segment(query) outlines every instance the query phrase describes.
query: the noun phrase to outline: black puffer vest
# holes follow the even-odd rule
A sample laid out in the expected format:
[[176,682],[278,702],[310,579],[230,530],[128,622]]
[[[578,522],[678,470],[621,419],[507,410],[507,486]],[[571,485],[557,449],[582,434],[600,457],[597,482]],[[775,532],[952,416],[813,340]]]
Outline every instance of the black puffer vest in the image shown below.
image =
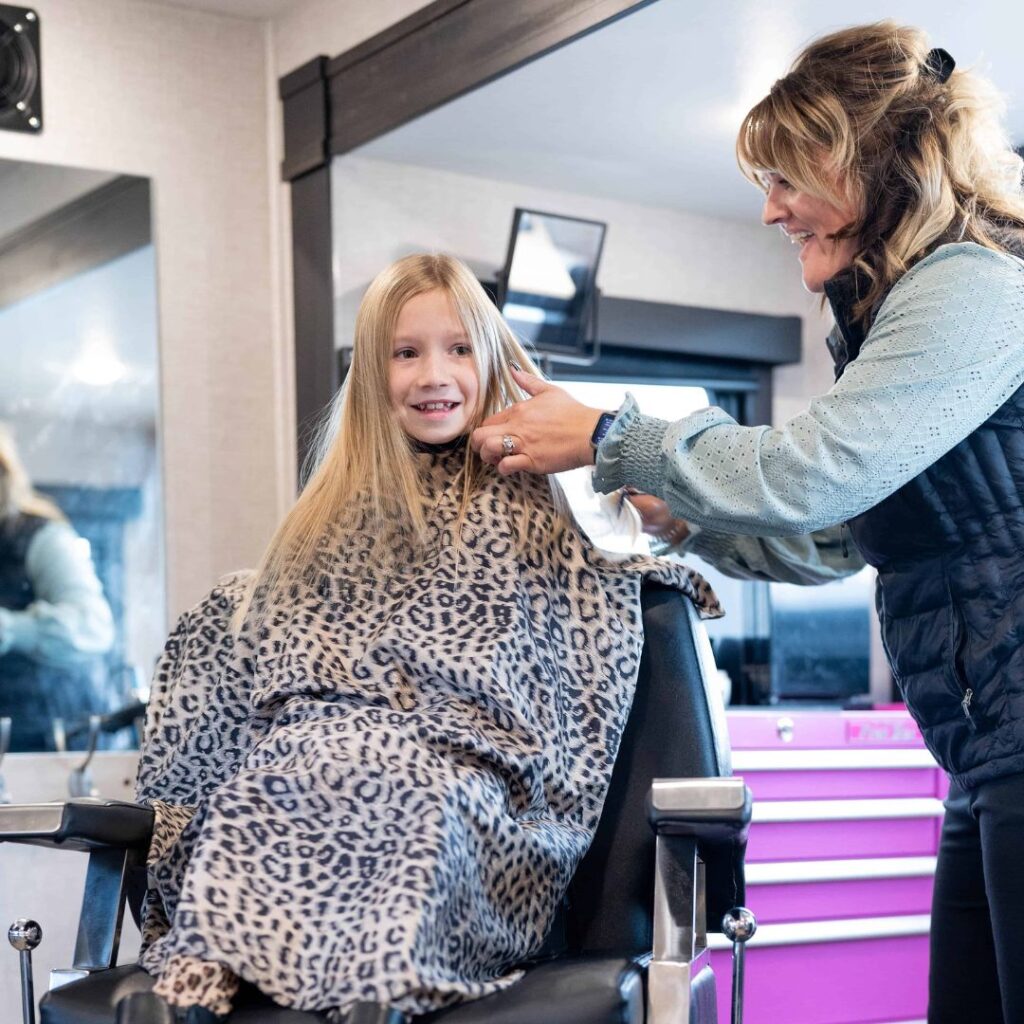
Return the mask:
[[[897,683],[933,755],[955,780],[967,788],[996,777],[1024,772],[1024,391],[1022,387],[981,426],[910,482],[848,524],[853,540],[866,561],[878,570],[876,598],[885,649]],[[839,379],[846,365],[857,357],[866,334],[850,320],[857,281],[847,273],[829,281],[825,289],[838,325],[829,342]]]

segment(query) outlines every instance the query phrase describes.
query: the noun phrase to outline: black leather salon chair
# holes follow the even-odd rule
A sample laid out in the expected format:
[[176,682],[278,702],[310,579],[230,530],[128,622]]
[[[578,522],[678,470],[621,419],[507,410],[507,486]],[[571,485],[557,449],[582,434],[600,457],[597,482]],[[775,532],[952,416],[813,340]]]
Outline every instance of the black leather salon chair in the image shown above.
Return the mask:
[[[523,979],[506,991],[420,1018],[439,1024],[716,1024],[716,1000],[704,926],[717,931],[726,912],[744,901],[743,859],[751,799],[741,780],[732,779],[724,716],[708,639],[692,605],[677,592],[649,584],[642,593],[646,637],[636,695],[596,839],[576,875],[542,957],[527,965]],[[41,1002],[41,1024],[114,1024],[116,1003],[125,995],[150,988],[153,980],[136,966],[114,966],[124,895],[144,858],[152,819],[149,810],[126,804],[72,801],[66,804],[0,807],[0,839],[91,851],[73,970],[59,973]],[[323,1024],[321,1014],[280,1009],[252,990],[243,993],[231,1018],[232,1024]]]

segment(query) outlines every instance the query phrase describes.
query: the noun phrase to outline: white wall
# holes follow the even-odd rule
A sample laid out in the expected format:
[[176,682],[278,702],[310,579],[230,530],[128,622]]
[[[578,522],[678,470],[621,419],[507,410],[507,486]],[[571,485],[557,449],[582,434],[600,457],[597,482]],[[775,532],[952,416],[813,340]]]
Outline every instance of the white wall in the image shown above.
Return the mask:
[[291,492],[292,458],[287,412],[291,397],[282,382],[281,366],[287,359],[277,300],[279,240],[277,166],[268,141],[274,110],[268,25],[133,0],[39,0],[43,50],[45,127],[40,137],[0,132],[0,157],[81,166],[147,176],[152,180],[160,310],[161,382],[169,605],[171,616],[190,604],[225,570],[255,562]]

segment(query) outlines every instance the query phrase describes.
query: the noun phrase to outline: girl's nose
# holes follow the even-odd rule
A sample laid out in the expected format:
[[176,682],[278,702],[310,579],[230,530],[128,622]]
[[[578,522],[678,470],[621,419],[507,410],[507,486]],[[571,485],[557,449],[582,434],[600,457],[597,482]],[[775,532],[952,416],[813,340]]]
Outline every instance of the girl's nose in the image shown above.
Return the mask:
[[447,369],[443,355],[430,353],[420,360],[420,381],[423,386],[438,386],[447,383],[448,379]]

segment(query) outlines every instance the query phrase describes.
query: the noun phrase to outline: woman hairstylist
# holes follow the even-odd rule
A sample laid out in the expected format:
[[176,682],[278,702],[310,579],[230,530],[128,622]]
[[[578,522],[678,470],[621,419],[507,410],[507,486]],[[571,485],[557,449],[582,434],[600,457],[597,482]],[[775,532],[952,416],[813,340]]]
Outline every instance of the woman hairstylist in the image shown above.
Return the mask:
[[676,520],[665,525],[670,540],[698,527],[685,543],[720,567],[742,574],[816,582],[845,571],[837,533],[844,523],[857,553],[878,569],[878,609],[891,668],[932,752],[952,777],[935,881],[929,1021],[1024,1021],[1024,951],[1016,934],[1024,900],[1024,622],[1024,261],[1024,208],[1020,162],[1000,129],[998,104],[986,83],[928,44],[922,32],[887,22],[840,31],[813,43],[745,119],[737,142],[741,168],[765,190],[764,223],[779,227],[799,250],[804,285],[827,296],[837,324],[829,340],[837,376],[834,387],[782,427],[742,427],[713,407],[672,424],[642,415],[630,397],[616,415],[585,407],[536,377],[520,380],[534,397],[487,421],[473,436],[474,445],[504,472],[554,472],[596,461],[595,486],[603,492],[629,486],[664,499]]

